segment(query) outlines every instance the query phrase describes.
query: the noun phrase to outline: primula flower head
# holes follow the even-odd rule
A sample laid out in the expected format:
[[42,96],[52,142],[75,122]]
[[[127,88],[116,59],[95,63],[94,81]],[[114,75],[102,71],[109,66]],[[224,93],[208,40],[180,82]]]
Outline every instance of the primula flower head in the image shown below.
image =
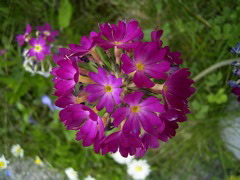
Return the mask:
[[41,75],[45,77],[49,77],[52,67],[49,56],[46,56],[51,54],[51,51],[55,51],[54,49],[56,48],[56,44],[53,44],[56,35],[57,36],[58,35],[58,31],[56,31],[52,30],[50,24],[45,23],[43,27],[40,26],[36,27],[37,31],[34,32],[34,28],[31,27],[30,24],[27,24],[25,33],[23,34],[18,35],[16,38],[19,45],[21,46],[25,45],[22,54],[23,58],[24,56],[23,66],[25,70],[29,72],[33,75],[37,74]]
[[93,145],[96,153],[106,154],[119,152],[124,157],[135,155],[139,157],[143,156],[150,148],[159,148],[159,140],[166,141],[175,136],[178,123],[186,121],[186,114],[190,112],[188,108],[188,103],[187,99],[196,91],[192,86],[193,82],[189,77],[190,73],[188,69],[182,69],[180,66],[182,62],[181,53],[177,52],[171,52],[169,47],[162,47],[162,41],[159,39],[164,31],[156,29],[152,33],[152,42],[142,42],[143,33],[139,24],[135,19],[128,21],[119,21],[118,24],[111,24],[107,23],[99,25],[100,32],[91,32],[89,36],[81,36],[80,45],[74,44],[69,45],[70,49],[62,48],[59,49],[59,54],[52,57],[57,66],[52,71],[54,86],[56,90],[54,95],[59,97],[56,101],[56,105],[63,108],[60,112],[60,118],[68,130],[72,130],[76,131],[76,140],[81,140],[84,147]]

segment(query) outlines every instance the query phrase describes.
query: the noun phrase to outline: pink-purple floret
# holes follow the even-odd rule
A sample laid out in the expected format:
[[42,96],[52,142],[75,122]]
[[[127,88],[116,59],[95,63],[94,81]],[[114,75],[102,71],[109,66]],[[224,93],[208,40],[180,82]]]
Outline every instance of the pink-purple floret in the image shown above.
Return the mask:
[[47,42],[53,42],[55,40],[56,36],[60,35],[58,34],[60,33],[56,30],[52,30],[52,28],[50,24],[46,23],[42,26],[38,26],[37,29],[40,33],[40,37],[45,38]]
[[24,34],[21,34],[16,37],[17,41],[21,47],[25,42],[26,40],[27,42],[30,35],[32,28],[28,23],[26,26],[26,29]]
[[29,40],[29,44],[33,47],[29,49],[28,54],[31,58],[31,56],[36,56],[37,60],[42,61],[40,60],[44,60],[45,56],[46,55],[50,54],[50,46],[46,45],[46,41],[42,38],[33,38]]
[[[95,32],[91,32],[89,37],[83,35],[79,45],[73,44],[69,45],[70,49],[61,48],[58,55],[54,55],[53,59],[57,66],[52,71],[54,86],[56,90],[54,95],[59,97],[55,105],[64,108],[60,113],[60,118],[68,130],[76,130],[76,140],[82,140],[83,147],[93,145],[95,152],[104,154],[119,151],[122,156],[135,155],[138,157],[144,156],[149,148],[159,148],[159,140],[166,142],[175,136],[178,123],[187,120],[186,114],[190,113],[187,99],[196,91],[192,86],[193,80],[189,78],[190,74],[189,70],[178,67],[183,61],[180,59],[181,53],[177,52],[170,52],[170,47],[162,47],[162,41],[159,39],[164,31],[155,29],[151,34],[152,42],[141,42],[143,34],[138,22],[134,20],[128,21],[119,21],[117,25],[107,23],[99,25],[100,33]],[[84,73],[78,65],[84,62],[78,62],[75,58],[90,55],[90,51],[96,46],[100,46],[107,51],[111,48],[119,49],[123,52],[120,58],[121,64],[114,67],[120,69],[120,74],[110,70],[100,63],[95,71],[88,70],[88,73]],[[86,100],[80,104],[76,101],[78,91],[76,88],[83,76],[91,80],[88,84],[84,85],[81,91],[86,94]],[[109,128],[117,130],[109,135],[105,133]],[[163,86],[160,90],[156,87],[159,82],[164,82]],[[100,110],[104,110],[104,115],[97,114]],[[135,89],[130,92],[127,89],[133,86]],[[173,71],[171,67],[177,67]]]

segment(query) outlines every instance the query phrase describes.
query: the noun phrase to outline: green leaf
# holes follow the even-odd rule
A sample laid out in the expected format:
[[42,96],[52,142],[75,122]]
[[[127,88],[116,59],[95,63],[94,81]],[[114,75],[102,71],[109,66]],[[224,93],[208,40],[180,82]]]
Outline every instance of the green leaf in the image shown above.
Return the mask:
[[111,65],[108,57],[105,52],[102,48],[97,46],[95,49],[98,54],[101,58],[105,65],[109,67],[110,69],[111,67]]
[[69,1],[70,0],[61,0],[61,2],[59,10],[58,19],[58,23],[60,27],[65,28],[69,26],[71,20],[72,14],[72,6]]

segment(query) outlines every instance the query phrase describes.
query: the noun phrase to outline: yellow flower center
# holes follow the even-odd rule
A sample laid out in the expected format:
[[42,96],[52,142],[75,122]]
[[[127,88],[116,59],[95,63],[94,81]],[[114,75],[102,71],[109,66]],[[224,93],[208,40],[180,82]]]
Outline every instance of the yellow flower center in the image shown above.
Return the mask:
[[139,106],[134,106],[131,108],[132,112],[136,113],[139,112],[140,108]]
[[42,163],[41,159],[37,156],[35,160],[35,164],[41,165]]
[[3,168],[5,165],[6,164],[2,161],[0,161],[0,168]]
[[163,87],[163,91],[166,92],[167,90],[167,86],[165,84]]
[[42,50],[42,46],[40,45],[36,45],[35,47],[35,51],[38,52],[40,52]]
[[19,154],[21,154],[22,150],[23,149],[19,148],[15,151]]
[[141,172],[142,171],[142,167],[140,166],[136,166],[135,169],[137,172]]
[[137,63],[136,66],[137,70],[143,70],[144,69],[144,65],[141,63]]
[[115,41],[114,43],[115,45],[119,45],[123,43],[121,42]]
[[47,31],[42,32],[45,34],[43,35],[49,36],[51,34],[49,33],[51,32]]
[[112,92],[112,87],[108,85],[106,86],[105,87],[105,91],[108,92]]

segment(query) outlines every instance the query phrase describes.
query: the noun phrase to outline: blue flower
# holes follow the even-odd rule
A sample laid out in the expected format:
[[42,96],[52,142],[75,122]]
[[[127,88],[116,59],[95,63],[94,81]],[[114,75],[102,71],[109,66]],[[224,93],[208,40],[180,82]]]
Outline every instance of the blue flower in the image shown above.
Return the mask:
[[237,45],[233,47],[232,46],[231,53],[240,55],[240,43],[237,43]]
[[50,96],[45,95],[41,97],[43,98],[41,100],[43,104],[48,106],[49,107],[51,111],[57,110],[61,110],[63,108],[60,108],[53,104],[52,100],[48,97]]

